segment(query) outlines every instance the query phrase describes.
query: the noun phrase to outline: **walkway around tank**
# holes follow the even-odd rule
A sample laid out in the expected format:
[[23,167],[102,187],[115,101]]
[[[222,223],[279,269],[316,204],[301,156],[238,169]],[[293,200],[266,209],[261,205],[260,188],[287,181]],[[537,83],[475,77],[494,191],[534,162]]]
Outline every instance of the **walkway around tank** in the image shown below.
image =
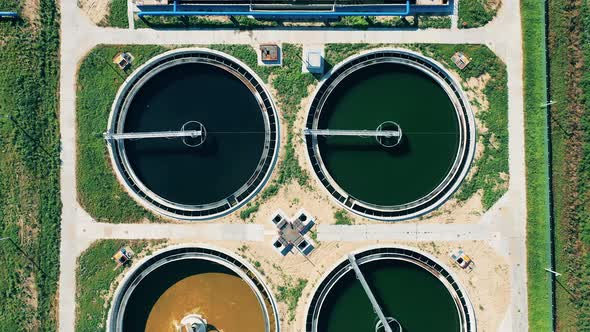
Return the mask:
[[[522,43],[521,38],[510,38],[506,36],[521,36],[520,1],[504,1],[495,20],[483,28],[474,29],[420,30],[365,30],[303,29],[299,30],[283,29],[247,31],[221,30],[163,30],[101,28],[93,25],[72,0],[61,0],[60,98],[61,174],[62,222],[61,227],[59,297],[59,331],[74,331],[76,306],[75,300],[76,286],[75,274],[77,257],[93,241],[100,238],[155,238],[190,239],[194,241],[221,239],[220,232],[225,233],[230,225],[218,224],[164,224],[116,225],[97,223],[78,205],[76,194],[76,132],[76,75],[79,62],[97,44],[153,44],[204,45],[216,43],[237,44],[260,44],[279,40],[283,43],[315,44],[334,43],[388,43],[393,44],[416,43],[479,43],[488,45],[507,64],[509,96],[509,165],[511,178],[508,193],[482,218],[495,220],[499,239],[491,240],[510,261],[512,290],[510,309],[499,327],[501,331],[528,331],[526,252],[526,216],[525,193],[523,88]],[[458,225],[409,225],[421,231],[403,235],[418,237],[422,241],[429,241],[426,235],[443,231],[444,237],[467,240],[486,232],[484,224],[471,226],[473,232],[458,232]],[[251,235],[255,241],[264,233],[260,228],[241,228],[236,227],[227,234],[249,240]],[[401,237],[407,224],[377,225],[387,227],[390,241]],[[347,231],[326,228],[325,236],[336,236],[338,232],[348,232],[360,227],[369,231],[371,227],[351,226]],[[324,237],[324,229],[318,236]]]

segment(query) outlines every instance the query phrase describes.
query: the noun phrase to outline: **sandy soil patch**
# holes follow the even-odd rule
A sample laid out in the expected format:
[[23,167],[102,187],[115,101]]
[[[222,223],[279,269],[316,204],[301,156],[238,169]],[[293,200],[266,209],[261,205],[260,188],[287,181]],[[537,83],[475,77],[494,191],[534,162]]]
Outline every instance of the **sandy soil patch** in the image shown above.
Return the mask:
[[498,10],[502,4],[502,0],[488,0],[487,5],[487,7],[494,10]]
[[[27,297],[25,302],[28,307],[33,312],[37,312],[38,306],[38,296],[39,296],[37,287],[35,274],[31,274],[24,280],[24,286],[26,290]],[[27,330],[34,332],[39,330],[39,323],[36,317],[32,317],[28,322]]]
[[36,22],[39,18],[39,0],[25,0],[24,4],[22,7],[22,15],[30,22]]
[[110,7],[110,0],[78,0],[78,7],[82,9],[82,10],[94,24],[98,24],[105,19],[109,13]]

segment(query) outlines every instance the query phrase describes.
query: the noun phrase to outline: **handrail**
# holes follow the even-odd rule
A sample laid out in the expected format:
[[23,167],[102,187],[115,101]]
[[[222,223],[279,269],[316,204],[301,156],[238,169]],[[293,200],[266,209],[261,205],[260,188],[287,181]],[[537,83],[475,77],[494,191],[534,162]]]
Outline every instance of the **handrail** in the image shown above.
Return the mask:
[[[410,1],[407,0],[402,11],[353,11],[349,9],[341,11],[328,11],[324,12],[312,11],[267,11],[245,10],[230,10],[226,11],[220,10],[215,11],[195,10],[186,11],[178,10],[177,5],[170,5],[167,7],[172,7],[172,10],[142,11],[138,13],[138,17],[151,16],[251,16],[256,18],[289,16],[306,17],[316,17],[320,16],[329,17],[356,16],[405,16],[409,15],[411,10]],[[150,6],[142,6],[143,9]],[[190,5],[197,7],[197,5]]]
[[189,137],[194,138],[203,136],[203,132],[200,130],[184,130],[180,131],[172,131],[150,132],[121,133],[113,133],[105,132],[103,135],[106,140],[113,140],[136,139],[163,138]]

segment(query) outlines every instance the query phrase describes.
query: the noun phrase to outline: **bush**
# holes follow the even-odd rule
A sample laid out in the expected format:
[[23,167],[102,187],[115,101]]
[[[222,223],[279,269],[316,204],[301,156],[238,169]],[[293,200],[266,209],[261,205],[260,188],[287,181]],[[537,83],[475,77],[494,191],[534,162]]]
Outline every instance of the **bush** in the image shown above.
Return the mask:
[[343,209],[340,209],[334,212],[335,225],[350,225],[354,224],[354,221],[350,216],[347,211]]
[[111,0],[109,7],[109,12],[106,17],[103,21],[99,23],[99,26],[106,26],[122,28],[129,28],[129,23],[127,13],[127,0]]
[[496,15],[498,8],[493,6],[490,4],[491,0],[459,0],[459,28],[474,28],[483,26],[492,20]]

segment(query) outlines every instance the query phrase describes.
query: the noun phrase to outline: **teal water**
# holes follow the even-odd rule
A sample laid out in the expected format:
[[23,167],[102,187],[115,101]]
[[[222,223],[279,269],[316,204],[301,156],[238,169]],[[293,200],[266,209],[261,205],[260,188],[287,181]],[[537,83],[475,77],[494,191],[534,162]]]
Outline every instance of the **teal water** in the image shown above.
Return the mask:
[[445,91],[431,78],[419,71],[407,66],[394,64],[378,64],[358,70],[347,77],[336,87],[326,101],[319,122],[319,128],[340,129],[362,129],[375,130],[383,121],[393,121],[399,124],[403,133],[402,143],[393,148],[382,148],[374,138],[346,137],[319,138],[319,150],[328,172],[338,184],[353,197],[369,203],[388,206],[404,204],[423,197],[435,189],[449,172],[455,158],[459,142],[459,124],[454,108]]
[[[360,267],[370,287],[386,316],[395,318],[401,325],[404,332],[456,332],[461,330],[457,310],[453,299],[443,284],[435,277],[427,271],[412,263],[396,260],[382,260],[363,264]],[[356,278],[354,271],[350,271],[333,286],[324,303],[320,313],[317,331],[326,332],[356,331],[363,332],[373,332],[377,321],[376,315],[360,283]]]

